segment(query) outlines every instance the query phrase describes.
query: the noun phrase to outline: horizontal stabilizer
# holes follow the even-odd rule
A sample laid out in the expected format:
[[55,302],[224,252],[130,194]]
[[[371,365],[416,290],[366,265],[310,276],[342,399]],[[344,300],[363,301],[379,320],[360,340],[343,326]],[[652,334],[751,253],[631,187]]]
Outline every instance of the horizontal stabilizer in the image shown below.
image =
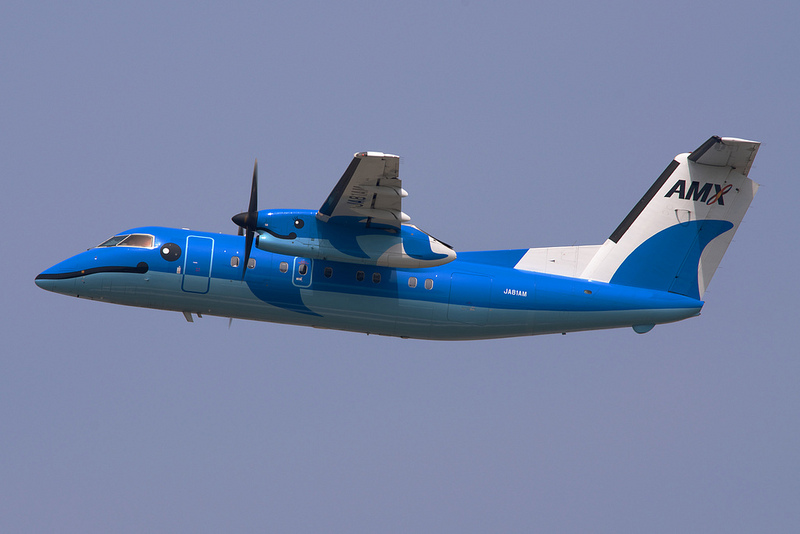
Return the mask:
[[759,147],[761,143],[735,138],[722,138],[714,136],[689,155],[688,160],[698,164],[719,167],[729,167],[736,170],[747,177]]

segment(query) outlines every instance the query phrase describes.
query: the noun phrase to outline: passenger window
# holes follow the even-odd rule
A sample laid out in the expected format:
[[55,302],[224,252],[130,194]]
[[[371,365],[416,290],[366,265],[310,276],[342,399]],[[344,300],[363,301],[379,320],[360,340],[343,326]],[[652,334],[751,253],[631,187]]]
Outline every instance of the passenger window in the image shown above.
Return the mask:
[[246,266],[250,269],[254,269],[256,265],[256,260],[253,258],[249,258],[248,265]]
[[306,275],[308,271],[308,265],[304,263],[301,263],[298,267],[298,274],[302,276]]
[[380,273],[374,273],[372,277],[372,280],[374,284],[380,283],[381,279],[381,277]]
[[365,276],[365,273],[362,271],[358,271],[356,275],[356,279],[359,281],[363,281]]
[[279,267],[279,269],[281,273],[285,273],[288,272],[288,262],[280,262]]
[[416,288],[417,286],[417,278],[412,276],[412,277],[409,278],[408,282],[408,286],[411,288]]
[[426,279],[424,285],[425,289],[427,290],[431,290],[433,287],[433,280],[431,279]]
[[332,274],[332,268],[330,267],[325,267],[324,272],[324,276],[327,278],[331,278]]
[[231,267],[235,267],[234,268],[239,266],[239,257],[237,256],[233,256],[230,263]]

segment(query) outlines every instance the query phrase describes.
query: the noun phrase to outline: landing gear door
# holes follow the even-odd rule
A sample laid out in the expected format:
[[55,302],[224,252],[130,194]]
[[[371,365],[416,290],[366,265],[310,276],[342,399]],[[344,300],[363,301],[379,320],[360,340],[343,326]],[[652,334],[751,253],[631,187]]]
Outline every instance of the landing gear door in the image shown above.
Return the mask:
[[313,264],[313,260],[311,259],[296,257],[294,259],[293,276],[292,281],[294,286],[302,288],[306,288],[310,286],[312,281]]

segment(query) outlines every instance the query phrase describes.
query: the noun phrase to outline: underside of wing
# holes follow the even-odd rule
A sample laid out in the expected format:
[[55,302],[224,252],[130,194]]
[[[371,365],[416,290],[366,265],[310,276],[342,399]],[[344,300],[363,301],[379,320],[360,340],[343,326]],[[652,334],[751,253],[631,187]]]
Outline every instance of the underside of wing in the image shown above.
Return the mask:
[[402,199],[408,194],[402,189],[399,177],[399,156],[377,152],[362,152],[356,154],[345,172],[317,214],[317,218],[324,222],[338,222],[371,226],[388,226],[399,230],[401,223],[411,220],[402,210]]

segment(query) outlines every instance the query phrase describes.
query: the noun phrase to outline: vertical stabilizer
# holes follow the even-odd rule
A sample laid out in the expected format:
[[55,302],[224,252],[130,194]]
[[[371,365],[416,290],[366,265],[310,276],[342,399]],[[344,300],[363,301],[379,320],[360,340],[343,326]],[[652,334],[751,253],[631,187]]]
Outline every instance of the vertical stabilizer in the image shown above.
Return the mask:
[[661,290],[701,299],[758,188],[748,175],[760,143],[733,138],[722,138],[714,136],[691,154],[678,154],[604,244],[583,271],[581,277],[618,284]]

